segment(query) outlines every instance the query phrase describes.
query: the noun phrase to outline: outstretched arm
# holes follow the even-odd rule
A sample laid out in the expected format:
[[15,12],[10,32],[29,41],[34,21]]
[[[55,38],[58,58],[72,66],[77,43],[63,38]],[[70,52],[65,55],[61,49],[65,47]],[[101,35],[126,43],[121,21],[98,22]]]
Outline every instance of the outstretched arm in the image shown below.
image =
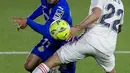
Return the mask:
[[35,22],[29,18],[27,18],[27,22],[26,23],[35,31],[43,35],[45,35],[47,32],[47,28],[46,24],[50,24],[50,22],[46,22],[45,25],[39,24]]
[[92,14],[85,18],[80,24],[76,26],[79,30],[82,30],[87,28],[89,24],[91,24],[98,20],[101,15],[101,9],[99,8],[93,8],[92,10]]
[[33,20],[44,13],[42,11],[42,6],[41,5],[29,16],[27,17]]
[[43,24],[45,25],[39,24],[35,22],[29,18],[17,18],[15,17],[13,21],[14,23],[18,24],[18,28],[21,29],[27,28],[25,27],[28,25],[35,31],[43,35],[44,35],[48,34],[49,26],[51,23],[49,20],[45,22],[47,23]]
[[88,26],[89,25],[97,21],[99,18],[101,14],[101,9],[97,7],[95,8],[93,8],[92,13],[92,14],[88,16],[78,25],[71,28],[71,30],[69,38],[66,40],[69,40],[73,37],[77,35],[78,31],[82,30],[87,28]]

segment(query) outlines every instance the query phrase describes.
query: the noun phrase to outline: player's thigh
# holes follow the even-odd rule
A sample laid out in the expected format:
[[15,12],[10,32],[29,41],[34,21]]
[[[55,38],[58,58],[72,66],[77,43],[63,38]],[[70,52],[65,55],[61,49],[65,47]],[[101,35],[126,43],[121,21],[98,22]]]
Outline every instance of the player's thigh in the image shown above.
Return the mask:
[[103,67],[103,68],[106,72],[110,72],[114,69],[115,65],[115,58],[114,53],[110,53],[112,54],[107,55],[99,51],[96,51],[96,53],[94,57],[98,64],[102,67]]
[[42,62],[42,59],[38,56],[32,53],[30,53],[27,58],[25,64],[25,68],[28,69],[33,69]]
[[42,62],[46,61],[48,58],[54,54],[54,51],[49,50],[48,48],[44,48],[39,46],[40,47],[34,47],[33,49],[27,58],[25,65],[25,67],[27,70],[31,70],[35,68],[37,66]]
[[40,53],[43,52],[44,49],[40,46],[42,46],[42,40],[44,39],[41,39],[39,43],[33,48],[31,52],[28,56],[26,60],[25,66],[27,67],[31,67],[32,66],[33,67],[39,64],[40,61],[41,63],[42,59],[40,57]]
[[94,49],[93,51],[94,48],[90,45],[86,42],[88,41],[80,40],[78,42],[72,43],[73,44],[68,43],[61,47],[57,52],[58,55],[60,60],[61,60],[62,63],[67,63],[76,61],[80,59],[82,59],[94,53]]
[[36,67],[38,64],[39,66],[39,62],[40,64],[44,59],[46,56],[44,58],[45,53],[46,55],[46,50],[44,48],[42,44],[44,42],[44,38],[42,38],[38,44],[33,48],[31,52],[28,56],[26,60],[25,67],[26,69],[30,69]]

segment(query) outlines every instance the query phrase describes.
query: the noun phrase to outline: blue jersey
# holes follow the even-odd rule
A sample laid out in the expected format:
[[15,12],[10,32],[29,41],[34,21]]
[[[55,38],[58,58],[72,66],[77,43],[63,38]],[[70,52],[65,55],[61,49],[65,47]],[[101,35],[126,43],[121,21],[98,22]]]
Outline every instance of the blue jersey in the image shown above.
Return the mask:
[[[55,5],[47,4],[47,0],[41,0],[41,4],[27,19],[27,24],[34,30],[39,33],[43,35],[43,37],[39,43],[34,47],[31,53],[32,53],[38,56],[43,60],[41,61],[46,61],[49,57],[53,55],[57,49],[58,49],[65,43],[67,42],[65,41],[59,41],[52,38],[49,32],[49,28],[51,23],[55,20],[60,19],[62,19],[68,22],[71,27],[72,25],[72,19],[70,9],[67,2],[65,1],[67,0],[59,0]],[[62,70],[62,66],[59,70],[62,72],[60,73],[75,73],[76,65],[74,62],[72,63],[67,64]],[[43,14],[46,21],[44,25],[43,24],[39,24],[33,21],[36,18],[41,15]]]
[[[38,48],[41,47],[45,49],[48,49],[54,52],[62,46],[62,44],[66,43],[66,41],[61,41],[53,39],[50,34],[49,29],[50,25],[53,21],[58,19],[62,19],[68,22],[71,27],[72,25],[72,19],[70,11],[70,9],[67,2],[65,1],[67,0],[59,0],[55,5],[51,4],[47,4],[47,0],[41,0],[41,4],[27,19],[27,24],[34,30],[39,33],[43,35],[43,38],[40,42],[36,47]],[[34,19],[41,15],[43,14],[46,21],[45,24],[39,24],[33,21]]]
[[[47,38],[50,43],[50,48],[51,46],[56,46],[55,42],[56,43],[58,44],[62,42],[63,41],[58,41],[53,39],[50,35],[49,28],[52,21],[53,23],[53,21],[58,19],[62,19],[68,22],[71,27],[72,25],[72,19],[70,9],[67,2],[65,1],[67,0],[59,0],[55,5],[53,4],[49,4],[48,5],[47,0],[41,0],[41,5],[28,17],[27,24],[33,29],[37,32],[41,33],[44,37],[42,38]],[[46,21],[44,25],[39,24],[33,21],[31,20],[33,20],[39,16],[41,16],[39,15],[43,14]],[[52,48],[54,49],[58,49],[59,47],[60,46],[54,48],[54,47]]]
[[72,25],[72,19],[70,9],[67,2],[65,1],[67,0],[60,0],[55,4],[49,4],[48,5],[47,0],[41,0],[41,5],[28,17],[33,20],[34,19],[43,14],[46,21],[50,20],[51,21],[57,20],[58,19],[62,19],[67,21],[70,25],[71,27]]

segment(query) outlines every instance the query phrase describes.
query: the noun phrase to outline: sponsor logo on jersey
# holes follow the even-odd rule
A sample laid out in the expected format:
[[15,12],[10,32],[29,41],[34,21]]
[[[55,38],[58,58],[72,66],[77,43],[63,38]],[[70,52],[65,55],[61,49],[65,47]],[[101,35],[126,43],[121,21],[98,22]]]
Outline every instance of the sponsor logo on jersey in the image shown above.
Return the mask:
[[61,19],[64,13],[64,9],[63,8],[59,6],[58,9],[57,9],[55,14],[53,18],[54,20]]

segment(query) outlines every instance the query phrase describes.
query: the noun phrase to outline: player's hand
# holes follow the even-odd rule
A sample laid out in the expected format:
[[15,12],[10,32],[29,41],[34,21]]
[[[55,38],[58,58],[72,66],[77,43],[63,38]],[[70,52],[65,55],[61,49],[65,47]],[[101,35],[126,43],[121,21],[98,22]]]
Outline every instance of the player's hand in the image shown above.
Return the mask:
[[77,35],[79,30],[76,26],[75,26],[71,28],[69,38],[68,36],[67,41],[69,41],[69,40]]
[[13,23],[14,23],[18,25],[17,29],[19,32],[19,29],[23,29],[26,28],[27,24],[26,25],[27,19],[25,18],[17,17],[13,17]]

